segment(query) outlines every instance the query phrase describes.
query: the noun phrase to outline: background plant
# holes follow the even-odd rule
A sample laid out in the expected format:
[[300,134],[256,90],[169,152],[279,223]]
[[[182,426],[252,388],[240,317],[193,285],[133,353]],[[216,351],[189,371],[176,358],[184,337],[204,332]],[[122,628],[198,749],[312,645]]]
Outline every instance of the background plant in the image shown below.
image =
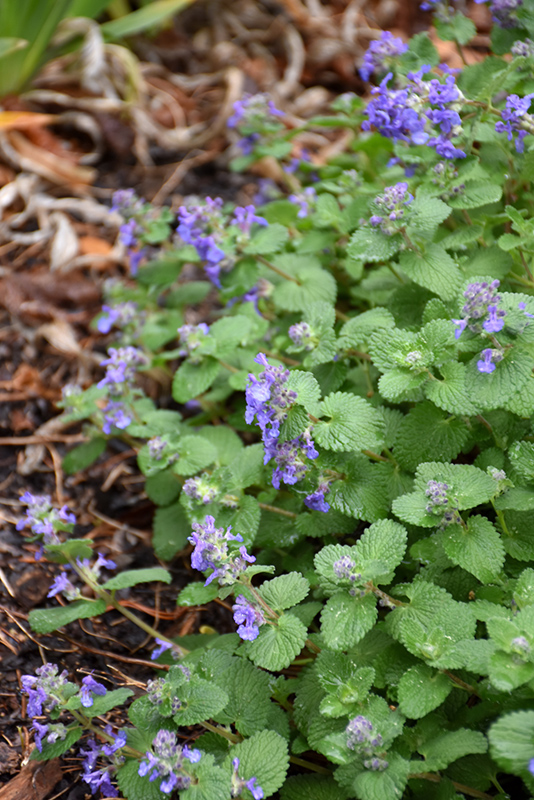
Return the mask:
[[[529,115],[534,61],[532,4],[494,3],[493,55],[457,74],[443,67],[427,35],[414,36],[407,48],[386,34],[364,60],[365,77],[375,81],[367,103],[349,95],[337,99],[330,117],[311,120],[310,127],[339,125],[355,132],[345,152],[326,165],[314,164],[313,153],[292,159],[292,132],[268,96],[243,97],[229,123],[236,136],[236,170],[268,155],[281,161],[286,185],[263,185],[255,206],[236,207],[217,198],[188,198],[174,219],[168,210],[158,212],[128,191],[114,199],[124,218],[123,235],[133,257],[132,279],[107,286],[106,305],[94,324],[102,333],[116,332],[97,386],[65,388],[64,420],[84,421],[88,440],[65,458],[65,471],[84,469],[105,450],[109,437],[121,438],[136,449],[148,496],[156,503],[153,548],[165,562],[191,543],[191,565],[205,576],[179,591],[179,605],[201,605],[216,598],[231,603],[237,633],[159,641],[155,654],[167,668],[128,709],[129,724],[118,732],[99,728],[92,718],[125,701],[89,681],[80,689],[50,669],[24,680],[36,718],[47,712],[54,723],[35,721],[41,759],[59,755],[89,730],[98,737],[85,753],[87,783],[130,798],[163,797],[178,789],[183,798],[269,797],[380,798],[526,797],[534,788],[534,621],[532,515],[534,508],[534,332],[532,194],[534,117]],[[47,557],[64,565],[49,594],[62,595],[67,604],[30,613],[34,630],[46,633],[74,619],[120,608],[120,591],[142,580],[167,579],[168,574],[122,573],[102,583],[103,555],[94,560],[70,534],[69,510],[53,510],[46,499],[29,498],[28,524]],[[433,2],[438,35],[464,46],[475,34],[473,23],[451,5]],[[141,390],[141,373],[172,379],[173,408],[159,407]],[[197,264],[197,281],[181,280],[184,264]],[[80,580],[92,589],[93,599],[80,599]]]

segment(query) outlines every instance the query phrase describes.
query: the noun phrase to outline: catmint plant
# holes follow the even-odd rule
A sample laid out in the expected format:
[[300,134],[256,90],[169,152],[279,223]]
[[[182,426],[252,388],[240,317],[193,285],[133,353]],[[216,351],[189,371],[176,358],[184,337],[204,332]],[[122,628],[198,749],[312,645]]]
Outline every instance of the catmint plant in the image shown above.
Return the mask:
[[[450,70],[425,32],[404,43],[387,31],[368,48],[361,76],[375,83],[367,99],[351,94],[335,98],[329,116],[314,117],[296,129],[269,94],[242,97],[229,117],[231,169],[244,170],[261,157],[277,163],[277,183],[259,183],[254,204],[187,196],[152,237],[159,214],[126,189],[114,202],[124,220],[127,248],[145,253],[136,275],[106,288],[105,306],[94,325],[111,347],[95,386],[65,386],[62,421],[83,422],[87,441],[65,455],[65,472],[83,470],[103,454],[112,438],[136,452],[147,498],[154,504],[152,546],[163,567],[114,571],[113,554],[93,552],[90,540],[73,538],[76,521],[67,507],[56,508],[50,498],[24,494],[19,531],[27,530],[54,572],[45,607],[31,610],[28,621],[38,635],[114,609],[150,635],[145,661],[159,671],[135,682],[136,699],[98,672],[71,683],[60,665],[22,678],[38,759],[53,758],[79,745],[88,789],[129,800],[261,798],[350,800],[527,797],[534,791],[534,544],[534,222],[530,63],[534,2],[490,2],[492,57]],[[122,590],[163,580],[179,606],[199,608],[213,632],[171,637],[135,616],[123,600]],[[439,36],[464,54],[477,32],[461,3],[425,2]],[[326,160],[315,141],[338,125],[343,151]],[[150,368],[150,397],[136,375]]]

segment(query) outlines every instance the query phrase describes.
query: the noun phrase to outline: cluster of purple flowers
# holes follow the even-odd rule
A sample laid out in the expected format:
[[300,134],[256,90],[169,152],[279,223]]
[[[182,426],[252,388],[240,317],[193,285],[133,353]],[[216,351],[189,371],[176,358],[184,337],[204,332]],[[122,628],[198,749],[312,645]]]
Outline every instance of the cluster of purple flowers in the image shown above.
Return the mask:
[[[85,575],[92,582],[97,582],[102,568],[112,570],[116,568],[116,564],[111,560],[106,558],[99,552],[97,559],[92,566],[89,559],[76,559],[76,564]],[[71,583],[66,571],[62,571],[55,579],[50,588],[47,597],[53,597],[61,593],[67,600],[72,601],[81,597],[80,590]]]
[[434,13],[437,19],[445,22],[450,20],[453,15],[453,10],[449,4],[448,0],[424,0],[420,5],[420,9],[423,11],[429,11]]
[[214,285],[220,288],[219,278],[221,263],[226,257],[224,250],[219,246],[222,242],[224,227],[224,218],[222,213],[223,199],[207,197],[202,202],[190,202],[188,206],[180,206],[178,213],[178,223],[177,232],[185,243],[194,246],[201,260],[206,262],[205,270],[207,275]]
[[511,641],[510,646],[511,650],[517,655],[518,655],[524,659],[530,655],[532,649],[530,644],[528,640],[525,636],[521,635],[516,637]]
[[356,562],[348,556],[344,556],[333,563],[333,570],[335,577],[339,580],[347,580],[350,586],[349,590],[349,594],[354,597],[362,597],[366,594],[365,590],[357,588],[357,584],[360,584],[362,580],[362,574],[357,571]]
[[249,555],[245,546],[239,547],[238,551],[229,552],[229,542],[243,542],[241,534],[231,535],[231,525],[224,533],[224,528],[215,528],[215,520],[211,515],[207,515],[204,523],[192,523],[193,533],[187,540],[195,546],[191,558],[191,564],[193,568],[202,571],[210,568],[214,570],[205,582],[206,586],[217,577],[220,586],[234,584],[239,576],[245,571],[248,565],[256,560],[254,556]]
[[271,133],[280,129],[279,117],[284,116],[284,112],[276,108],[273,101],[269,99],[268,94],[259,93],[253,95],[247,94],[240,100],[235,102],[233,106],[233,114],[229,117],[227,124],[229,128],[238,130],[243,136],[237,144],[243,155],[250,155],[253,151],[255,144],[261,141],[262,135]]
[[443,525],[451,524],[460,520],[457,505],[457,500],[451,501],[448,495],[450,488],[447,483],[429,480],[425,492],[428,502],[425,509],[428,513],[436,515],[441,517]]
[[[517,18],[514,12],[523,4],[523,0],[491,0],[490,7],[493,21],[503,28],[510,28],[517,24]],[[480,4],[488,0],[474,0],[475,3]]]
[[97,327],[100,333],[105,334],[109,333],[113,327],[122,329],[130,325],[138,320],[140,315],[137,303],[130,301],[126,301],[113,306],[103,305],[102,310],[102,314],[97,323]]
[[[82,765],[83,769],[82,778],[89,786],[93,794],[100,790],[105,797],[118,797],[119,793],[111,781],[113,775],[124,762],[124,756],[118,752],[125,746],[127,739],[127,734],[123,731],[114,734],[111,725],[107,725],[104,730],[107,735],[112,741],[104,744],[98,743],[93,739],[89,739],[86,743],[87,749],[80,749],[80,753],[84,758]],[[96,769],[96,767],[98,759],[103,759],[107,764]]]
[[302,191],[295,193],[289,195],[288,200],[299,207],[297,217],[300,219],[306,218],[309,214],[310,210],[310,206],[314,207],[317,196],[316,191],[313,187],[305,187]]
[[250,601],[243,595],[237,595],[235,604],[232,607],[234,620],[238,627],[237,632],[242,639],[248,641],[252,641],[256,639],[259,633],[259,626],[265,623],[265,618],[262,610],[258,605]]
[[168,445],[168,442],[159,436],[157,436],[149,440],[147,443],[149,454],[151,458],[157,461],[161,460],[166,449]]
[[242,796],[243,789],[246,788],[250,791],[254,800],[263,800],[264,796],[263,790],[257,782],[257,778],[253,777],[247,780],[240,778],[238,772],[240,763],[240,759],[236,757],[232,761],[233,772],[231,782],[231,798],[237,798]]
[[319,454],[310,435],[309,429],[300,436],[292,440],[281,442],[274,440],[270,440],[265,445],[264,464],[274,457],[276,465],[272,475],[272,485],[279,490],[281,481],[288,485],[293,485],[304,478],[308,467],[303,458],[316,459]]
[[27,711],[29,717],[37,717],[42,715],[44,709],[50,711],[63,702],[63,689],[68,685],[67,673],[66,669],[58,675],[58,665],[48,663],[36,669],[36,675],[24,675],[21,679],[22,688],[29,696]]
[[359,715],[350,721],[345,730],[347,737],[347,747],[353,750],[363,758],[363,764],[365,768],[374,771],[383,771],[388,767],[388,763],[382,756],[377,754],[377,749],[381,747],[383,743],[382,735],[374,732],[373,724],[366,717]]
[[[34,535],[45,545],[50,544],[59,544],[60,540],[56,531],[65,530],[70,531],[70,526],[76,524],[76,517],[65,505],[59,510],[52,507],[50,495],[36,496],[27,491],[20,496],[20,501],[27,506],[26,515],[16,525],[17,532],[29,526]],[[34,557],[38,560],[42,557],[43,550],[42,545]]]
[[232,298],[228,303],[228,307],[230,307],[239,301],[243,303],[248,302],[252,302],[257,313],[261,315],[259,308],[258,303],[261,298],[267,298],[271,296],[274,288],[273,284],[264,278],[259,278],[256,284],[249,289],[246,293],[241,296]]
[[127,413],[124,404],[119,398],[124,394],[125,390],[132,387],[137,366],[147,365],[147,357],[137,348],[131,346],[118,348],[109,348],[108,353],[109,357],[99,364],[106,367],[106,376],[96,385],[100,388],[106,388],[109,396],[109,401],[104,411],[103,433],[111,434],[113,428],[126,429],[132,420],[131,416]]
[[530,57],[534,56],[534,43],[531,39],[527,39],[523,40],[519,40],[514,43],[511,48],[510,51],[513,56],[526,57]]
[[288,333],[296,348],[302,349],[309,352],[316,348],[317,340],[311,327],[307,322],[301,322],[293,325],[289,328]]
[[119,232],[120,241],[127,247],[130,260],[130,267],[132,275],[136,274],[139,264],[144,256],[144,249],[138,249],[140,237],[146,231],[141,221],[149,212],[151,208],[144,200],[138,197],[133,189],[117,190],[113,195],[111,211],[119,213],[125,221],[120,227]]
[[172,642],[158,638],[156,638],[155,641],[158,646],[151,654],[151,659],[155,660],[165,652],[168,650],[172,650],[173,658],[177,658],[184,654],[182,652],[178,645]]
[[[480,282],[469,284],[463,294],[466,302],[462,308],[462,318],[452,320],[457,329],[454,336],[458,340],[466,327],[474,333],[479,333],[483,330],[491,334],[497,333],[503,329],[506,311],[499,308],[500,296],[497,292],[500,283],[497,279],[490,283]],[[480,323],[484,319],[482,326]]]
[[408,50],[408,45],[404,44],[401,38],[396,37],[389,31],[382,31],[380,39],[371,42],[364,56],[362,66],[359,71],[362,80],[368,81],[373,74],[387,71],[389,67],[389,62],[399,56]]
[[203,357],[194,353],[201,345],[209,334],[209,326],[205,323],[201,323],[197,325],[185,324],[177,330],[179,341],[180,349],[178,354],[182,357],[189,359],[192,364],[199,364]]
[[186,745],[182,746],[177,743],[176,733],[163,729],[157,733],[153,741],[153,752],[146,751],[146,759],[141,762],[138,773],[142,777],[149,775],[150,782],[162,777],[162,780],[159,787],[162,792],[169,794],[175,789],[185,789],[190,785],[191,775],[185,771],[185,762],[192,764],[198,763],[201,758],[201,752],[197,749],[191,749]]
[[62,741],[66,738],[68,731],[66,727],[63,723],[50,724],[52,723],[41,724],[36,720],[34,720],[31,729],[34,734],[34,742],[39,752],[42,752],[43,742],[44,738],[47,744],[53,744],[60,739]]
[[398,226],[389,224],[392,222],[397,222],[403,218],[405,213],[405,207],[410,205],[413,201],[414,197],[408,190],[408,184],[405,182],[399,182],[393,186],[385,187],[383,193],[375,198],[374,203],[380,214],[373,214],[370,218],[371,225],[376,227],[380,225],[381,231],[387,235],[391,235],[398,231]]
[[330,510],[330,505],[325,499],[325,495],[330,492],[330,481],[320,480],[317,489],[313,492],[304,498],[304,502],[306,506],[312,510],[316,510],[321,512],[326,513]]
[[234,211],[234,217],[231,221],[230,225],[235,225],[239,228],[241,232],[247,236],[249,235],[253,224],[257,224],[261,226],[268,226],[267,220],[263,217],[256,215],[254,205],[249,205],[245,207],[236,207]]
[[456,85],[454,76],[448,73],[443,84],[437,79],[423,80],[423,75],[432,68],[426,65],[416,73],[409,73],[407,87],[400,89],[387,88],[392,75],[388,74],[379,85],[372,90],[373,97],[365,110],[369,118],[362,123],[362,130],[370,130],[373,125],[382,135],[395,141],[404,141],[418,145],[426,144],[435,148],[438,155],[448,159],[465,157],[465,153],[454,145],[452,140],[461,133],[461,119],[457,110],[464,99]]
[[[297,399],[297,393],[286,387],[290,372],[282,366],[274,367],[269,364],[265,355],[261,353],[254,358],[255,362],[264,366],[264,370],[257,379],[253,374],[249,374],[249,382],[246,389],[246,406],[245,419],[248,424],[252,424],[255,416],[262,433],[262,437],[267,451],[273,441],[278,439],[280,430],[280,424],[286,419],[288,411]],[[267,461],[272,456],[268,455]]]
[[183,490],[187,496],[206,505],[214,501],[217,497],[219,493],[218,489],[214,486],[210,484],[210,477],[206,472],[203,475],[187,479],[183,486]]
[[502,121],[498,121],[495,125],[495,131],[507,134],[508,141],[514,140],[514,134],[518,134],[515,140],[516,151],[521,153],[524,149],[524,139],[528,134],[534,134],[534,118],[532,114],[527,113],[532,101],[534,93],[531,93],[522,98],[515,94],[509,95],[506,101],[505,109],[501,111]]

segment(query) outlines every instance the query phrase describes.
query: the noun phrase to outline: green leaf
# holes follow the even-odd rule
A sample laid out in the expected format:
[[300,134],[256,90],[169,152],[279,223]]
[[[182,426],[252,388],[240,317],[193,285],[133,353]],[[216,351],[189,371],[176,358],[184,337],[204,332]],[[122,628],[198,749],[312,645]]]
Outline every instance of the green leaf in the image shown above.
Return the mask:
[[532,757],[532,743],[534,739],[534,711],[526,710],[507,714],[499,719],[491,727],[488,734],[491,756],[504,771],[525,776],[528,772],[528,767]]
[[189,607],[192,606],[202,606],[214,600],[218,594],[218,585],[216,581],[206,586],[201,582],[190,583],[180,592],[177,598],[177,605]]
[[264,255],[276,253],[282,250],[289,239],[289,232],[287,227],[279,223],[273,223],[268,226],[259,228],[258,230],[243,250],[244,253],[253,255],[255,254]]
[[471,434],[464,421],[445,413],[427,401],[417,405],[404,417],[399,427],[394,450],[395,457],[401,465],[410,471],[414,471],[421,462],[433,460],[452,460],[456,458],[470,438]]
[[252,321],[247,316],[241,315],[222,317],[210,326],[210,335],[216,340],[216,353],[218,358],[225,359],[232,356],[239,345],[243,346],[246,342],[252,327]]
[[256,777],[257,783],[263,791],[263,796],[267,798],[274,794],[283,785],[289,765],[289,754],[286,740],[274,731],[266,729],[255,734],[243,742],[239,743],[233,747],[227,757],[226,765],[229,770],[235,757],[239,759],[238,775],[240,779],[247,780]]
[[445,732],[419,746],[418,750],[426,758],[425,769],[434,772],[445,768],[458,759],[470,754],[478,754],[487,752],[488,746],[488,741],[482,733],[464,728]]
[[149,499],[158,505],[167,505],[176,499],[180,492],[180,483],[176,476],[171,469],[166,469],[154,475],[147,476],[145,483],[145,490]]
[[85,469],[95,462],[100,455],[105,451],[107,443],[106,439],[102,437],[96,437],[72,449],[64,458],[62,462],[62,466],[65,474],[70,475],[74,474]]
[[407,532],[403,526],[391,520],[381,520],[372,524],[364,533],[356,543],[357,563],[366,579],[378,584],[386,584],[392,580],[394,571],[404,558],[407,541]]
[[206,675],[208,679],[215,680],[228,693],[229,700],[225,708],[214,717],[217,722],[226,725],[235,725],[238,732],[245,736],[250,736],[266,727],[271,707],[271,675],[255,668],[249,661],[239,658],[232,661],[231,668],[225,672],[218,670],[212,675]]
[[36,747],[31,753],[30,760],[43,761],[51,760],[57,758],[70,750],[77,741],[81,738],[85,731],[81,726],[77,725],[73,727],[68,727],[65,739],[50,743],[43,742],[41,753]]
[[170,572],[164,568],[158,567],[124,571],[108,580],[102,587],[108,591],[117,590],[132,587],[142,583],[149,583],[157,581],[163,582],[169,584],[172,579]]
[[[400,800],[404,792],[410,771],[410,763],[394,752],[387,755],[388,767],[385,771],[375,771],[359,768],[356,775],[354,765],[348,765],[338,768],[335,774],[336,780],[340,781],[343,787],[352,785],[353,796],[357,797],[361,800]],[[352,782],[348,782],[351,772],[354,776]]]
[[284,610],[296,605],[302,601],[307,595],[309,591],[309,581],[298,572],[291,572],[263,583],[260,591],[263,598],[273,610],[278,611]]
[[[196,783],[192,782],[187,789],[180,790],[180,800],[228,800],[230,785],[228,772],[215,765],[213,756],[209,755],[203,755],[202,759],[195,768]],[[168,793],[164,797],[169,798]]]
[[212,464],[217,460],[217,452],[215,446],[207,439],[201,436],[184,436],[179,441],[176,450],[179,456],[178,461],[174,463],[172,469],[177,474],[186,477],[194,475],[202,469],[207,467]]
[[434,22],[438,36],[443,40],[448,41],[455,41],[462,45],[467,45],[476,34],[476,28],[473,21],[460,12],[456,12],[445,21],[436,18]]
[[504,513],[506,528],[499,526],[501,530],[501,537],[506,553],[512,557],[520,561],[529,561],[534,559],[534,539],[532,535],[532,531],[534,526],[534,513],[509,510]]
[[301,621],[291,614],[283,614],[278,620],[276,625],[265,625],[261,627],[258,637],[249,645],[248,653],[252,661],[258,666],[266,670],[275,671],[287,668],[303,648],[307,637],[307,630]]
[[173,719],[179,726],[185,726],[197,724],[213,717],[225,707],[229,700],[229,696],[220,686],[193,675],[190,680],[175,689],[174,697],[179,699],[181,703],[179,710],[174,715]]
[[274,257],[273,264],[293,277],[297,282],[293,280],[283,280],[275,287],[272,298],[278,308],[289,311],[306,311],[310,304],[318,301],[322,301],[333,304],[336,298],[337,290],[336,281],[332,275],[321,268],[318,260],[310,256],[289,254]]
[[516,393],[521,392],[529,380],[534,366],[534,359],[527,353],[513,348],[504,354],[503,360],[496,364],[496,369],[490,374],[480,373],[476,367],[476,363],[479,357],[475,357],[467,366],[466,380],[469,386],[470,397],[474,404],[482,409],[498,409],[513,398]]
[[498,184],[485,181],[475,182],[468,182],[464,191],[449,198],[448,203],[453,209],[468,209],[477,208],[500,200],[502,195],[502,186]]
[[142,777],[138,775],[139,763],[139,759],[129,759],[123,766],[119,767],[116,775],[119,788],[123,796],[129,800],[163,800],[170,796],[160,791],[159,786],[162,780],[150,781],[148,776]]
[[366,345],[371,335],[377,330],[381,328],[387,328],[391,329],[395,327],[395,321],[391,312],[384,308],[378,307],[359,314],[346,322],[341,329],[338,340],[340,348],[345,349],[353,348],[358,349],[362,346]]
[[246,488],[249,486],[260,483],[263,470],[263,462],[264,448],[262,443],[246,446],[240,453],[230,464],[230,470],[232,474],[233,484],[236,488]]
[[309,774],[307,775],[298,775],[290,776],[286,781],[281,791],[281,800],[310,800],[311,797],[314,800],[346,800],[347,796],[347,792],[335,783],[334,779],[325,775]]
[[466,384],[466,368],[464,364],[453,361],[440,365],[442,379],[430,380],[425,385],[425,396],[439,408],[450,413],[470,416],[477,413],[477,408],[473,402]]
[[445,300],[455,299],[460,288],[461,282],[461,274],[457,265],[444,248],[437,244],[430,244],[426,252],[406,251],[401,254],[399,261],[400,268],[414,282],[430,290]]
[[483,583],[488,583],[496,579],[504,563],[505,551],[499,535],[490,521],[486,518],[479,515],[469,517],[466,530],[460,525],[451,525],[447,527],[441,539],[442,545],[446,553],[453,562],[472,574]]
[[287,389],[297,392],[296,404],[301,405],[310,413],[315,414],[318,410],[318,405],[321,395],[320,387],[316,379],[311,373],[300,370],[294,370],[290,372],[286,385]]
[[339,451],[360,450],[369,449],[374,451],[381,449],[383,423],[378,412],[364,399],[355,395],[338,392],[328,396],[321,404],[320,415],[328,417],[328,421],[322,420],[314,425],[314,438],[317,443],[329,450]]
[[191,532],[191,527],[184,510],[180,503],[175,503],[169,506],[158,508],[154,516],[153,527],[153,537],[152,542],[156,555],[164,561],[170,561],[175,554],[186,546],[187,542],[187,538]]
[[361,260],[369,263],[389,260],[399,249],[402,241],[400,235],[388,236],[381,232],[379,229],[371,227],[363,227],[356,231],[351,237],[346,252],[349,257],[356,260]]
[[513,466],[516,471],[521,478],[528,482],[534,481],[534,444],[530,442],[520,441],[514,443],[509,447],[508,456]]
[[107,41],[112,41],[136,34],[159,25],[190,4],[190,0],[156,0],[150,4],[112,20],[101,24],[101,32]]
[[408,369],[404,368],[399,368],[390,370],[380,377],[378,384],[380,393],[385,399],[395,403],[417,399],[419,390],[428,380],[427,374],[423,372],[419,373],[415,373]]
[[338,592],[328,600],[321,614],[321,633],[328,647],[334,650],[345,650],[357,644],[373,626],[377,618],[376,599],[373,594],[366,594],[363,598],[351,596],[344,592]]
[[447,219],[451,213],[451,208],[445,203],[439,199],[434,197],[417,196],[409,208],[409,215],[407,218],[407,229],[409,234],[421,234],[431,237],[439,225]]
[[451,692],[453,685],[447,676],[440,672],[432,669],[424,664],[419,664],[406,671],[398,684],[398,698],[400,710],[408,717],[414,719],[420,719],[441,705]]
[[457,507],[462,511],[488,502],[496,495],[496,482],[486,473],[474,466],[430,462],[420,464],[416,472],[415,483],[416,488],[424,492],[429,480],[447,483],[458,502]]
[[[89,717],[101,716],[107,713],[111,710],[124,704],[126,700],[134,694],[133,690],[123,687],[119,689],[107,692],[106,695],[93,697],[93,702],[91,706],[83,709],[85,715]],[[82,707],[81,698],[75,695],[65,704],[65,708],[77,710]]]
[[85,539],[69,539],[57,545],[50,544],[45,546],[45,551],[47,559],[55,563],[64,564],[68,563],[69,559],[74,560],[78,558],[83,559],[90,558],[93,552],[92,548]]
[[81,600],[70,603],[65,606],[48,609],[35,609],[30,611],[28,619],[31,627],[37,633],[50,633],[78,619],[84,619],[99,615],[105,612],[107,606],[106,601],[101,599],[95,601]]
[[390,507],[390,500],[388,488],[388,480],[391,476],[393,469],[393,465],[385,464],[378,464],[370,465],[368,459],[363,456],[350,455],[345,463],[336,464],[335,468],[343,472],[344,477],[336,481],[332,484],[328,500],[332,507],[345,515],[364,520],[374,522],[386,516]]
[[214,381],[219,373],[220,369],[220,364],[215,358],[208,356],[203,359],[200,364],[193,364],[187,360],[183,362],[174,375],[172,387],[172,395],[175,401],[179,403],[184,403],[197,397],[207,391]]

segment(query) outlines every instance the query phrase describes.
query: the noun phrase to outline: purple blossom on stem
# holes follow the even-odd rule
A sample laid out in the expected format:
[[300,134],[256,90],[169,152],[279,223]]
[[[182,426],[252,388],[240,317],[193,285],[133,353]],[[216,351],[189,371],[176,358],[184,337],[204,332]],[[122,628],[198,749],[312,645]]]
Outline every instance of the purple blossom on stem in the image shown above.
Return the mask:
[[243,542],[243,537],[238,534],[234,535],[230,533],[231,525],[224,533],[224,528],[215,528],[215,520],[211,515],[207,515],[203,524],[193,523],[193,533],[187,540],[195,546],[191,558],[191,564],[193,568],[202,571],[210,568],[214,570],[205,582],[206,586],[217,577],[220,586],[233,584],[246,569],[249,563],[254,563],[255,557],[248,554],[245,546],[239,547],[238,552],[229,552],[229,543],[234,541]]
[[133,217],[119,227],[119,237],[122,244],[129,248],[136,248],[139,242],[138,237],[144,232]]
[[79,695],[81,703],[84,708],[88,708],[92,706],[94,701],[93,695],[103,696],[106,695],[107,691],[106,687],[102,684],[97,682],[91,675],[87,675],[82,681],[82,687],[80,688]]
[[305,218],[309,215],[310,205],[314,204],[317,196],[316,191],[313,187],[306,187],[303,191],[289,195],[288,200],[298,206],[299,210],[297,214],[297,218]]
[[[242,99],[235,102],[233,106],[233,113],[228,119],[227,124],[229,128],[241,128],[253,125],[258,125],[263,126],[274,118],[284,116],[284,112],[276,108],[273,101],[268,98],[268,95],[261,93],[252,95],[248,94],[244,95]],[[244,133],[248,133],[247,129]]]
[[66,670],[59,674],[57,665],[53,664],[46,664],[36,669],[36,675],[26,675],[22,676],[21,681],[22,688],[29,696],[29,700],[27,711],[29,717],[36,717],[42,715],[43,707],[49,711],[56,707],[61,701],[63,687],[68,683]]
[[240,759],[236,757],[232,761],[233,772],[231,782],[231,798],[236,798],[241,796],[244,788],[247,788],[251,793],[254,800],[263,800],[264,794],[262,787],[258,784],[256,776],[247,780],[239,776]]
[[209,278],[216,286],[220,287],[219,275],[221,262],[225,259],[226,254],[219,246],[222,240],[223,226],[222,208],[223,202],[221,198],[206,197],[202,203],[191,203],[187,206],[180,206],[178,213],[178,223],[177,232],[183,241],[194,246],[201,260],[207,262],[205,268]]
[[164,452],[169,443],[158,436],[151,439],[147,443],[150,457],[157,461],[161,460]]
[[330,510],[330,505],[325,499],[325,495],[329,493],[330,489],[330,482],[325,481],[321,481],[317,489],[312,493],[305,497],[304,502],[306,506],[312,510],[316,510],[321,512],[326,513]]
[[382,31],[380,39],[371,42],[368,49],[365,53],[362,66],[359,71],[362,80],[368,81],[373,74],[386,71],[391,59],[398,57],[408,50],[408,45],[403,43],[402,39],[396,37],[389,31]]
[[190,478],[186,480],[183,486],[183,490],[185,494],[193,499],[206,505],[214,501],[219,493],[218,489],[214,486],[210,485],[209,479],[209,475],[206,474],[199,477]]
[[314,331],[307,322],[300,322],[291,326],[288,331],[289,336],[293,342],[295,347],[303,349],[307,352],[312,351],[316,346],[318,340],[314,337]]
[[397,222],[403,218],[405,213],[405,207],[409,205],[413,202],[414,197],[408,190],[408,184],[405,182],[400,182],[395,185],[384,188],[383,194],[377,196],[373,202],[380,214],[371,216],[370,221],[372,226],[379,226],[384,234],[391,235],[398,231],[398,226],[389,224],[392,222]]
[[278,438],[280,424],[285,420],[289,409],[297,399],[297,393],[286,388],[290,373],[282,366],[274,367],[269,364],[264,354],[260,353],[253,360],[265,367],[264,371],[257,377],[249,373],[249,382],[246,389],[246,404],[245,421],[250,425],[256,416],[257,424],[261,430],[264,443],[267,449],[272,441]]
[[237,302],[252,302],[257,313],[261,316],[258,305],[259,299],[270,297],[274,288],[273,284],[263,278],[259,278],[256,284],[240,297],[234,297],[227,303],[229,308]]
[[132,423],[132,417],[127,414],[124,404],[122,402],[110,401],[104,409],[104,419],[102,429],[105,434],[108,435],[112,433],[113,428],[118,428],[120,431],[125,429]]
[[[499,309],[500,296],[497,291],[500,284],[497,279],[490,283],[484,282],[477,282],[468,285],[463,294],[466,301],[462,309],[462,318],[451,320],[456,327],[455,338],[459,339],[462,333],[467,327],[474,333],[481,333],[482,329],[489,333],[499,332],[504,326],[505,309]],[[481,320],[484,320],[481,327]]]
[[67,575],[66,572],[62,572],[55,578],[46,597],[53,597],[60,593],[64,595],[68,600],[72,600],[78,597],[80,594],[79,590],[72,584]]
[[[80,749],[80,754],[85,757],[82,763],[83,771],[82,778],[89,786],[93,794],[99,790],[107,797],[118,797],[118,791],[111,781],[115,772],[124,762],[124,757],[119,751],[125,746],[127,739],[126,732],[122,731],[115,734],[112,730],[111,725],[107,725],[104,730],[108,737],[112,738],[112,742],[104,744],[97,743],[94,739],[90,739],[86,742],[87,750]],[[103,759],[107,763],[99,769],[95,769],[98,759]]]
[[158,647],[154,649],[151,655],[151,660],[155,660],[161,656],[165,652],[173,647],[172,643],[161,639],[156,637],[156,642],[158,645]]
[[[44,545],[61,543],[56,531],[70,530],[70,526],[76,524],[76,516],[71,513],[66,505],[59,510],[52,507],[49,495],[35,496],[27,491],[20,496],[20,501],[27,506],[26,515],[16,523],[16,528],[19,532],[28,526],[36,538],[41,541]],[[43,546],[35,555],[37,561],[43,553]]]
[[203,358],[200,354],[195,354],[195,351],[204,343],[206,338],[209,334],[209,326],[203,322],[197,325],[184,324],[177,330],[180,346],[179,355],[190,360],[191,364],[199,364]]
[[303,456],[312,459],[317,458],[319,454],[310,438],[299,437],[295,439],[281,443],[277,441],[271,443],[265,448],[264,463],[268,462],[271,458],[275,459],[276,467],[273,472],[272,479],[272,485],[279,490],[281,481],[288,485],[292,485],[303,479],[307,470],[307,465],[303,460]]
[[101,334],[105,334],[109,333],[113,327],[122,328],[134,322],[139,315],[139,311],[137,303],[130,301],[120,303],[115,306],[103,305],[102,310],[102,314],[97,323],[97,328]]
[[518,134],[515,143],[516,151],[521,153],[524,149],[524,138],[529,134],[534,133],[534,117],[527,113],[532,101],[534,93],[531,93],[522,98],[515,94],[509,95],[506,101],[505,109],[500,113],[504,121],[498,121],[495,125],[495,130],[502,133],[506,132],[508,141],[514,140],[514,134]]
[[500,362],[503,358],[502,352],[494,349],[488,348],[483,350],[480,354],[482,358],[477,363],[477,368],[479,372],[488,374],[493,372],[496,368],[496,363]]
[[388,763],[382,756],[377,754],[377,749],[381,747],[383,743],[382,735],[374,732],[374,727],[370,721],[361,714],[350,721],[345,730],[347,737],[347,747],[355,751],[362,759],[365,768],[374,771],[383,771],[388,767]]
[[245,207],[236,207],[234,211],[234,218],[232,219],[230,224],[237,225],[244,234],[249,234],[252,226],[255,223],[261,226],[268,226],[268,222],[265,218],[255,214],[255,208],[252,204]]
[[259,626],[265,623],[265,617],[260,607],[256,604],[248,600],[242,595],[237,595],[235,604],[232,606],[234,622],[238,625],[237,633],[243,640],[252,641],[256,639],[259,633]]
[[100,362],[100,366],[106,366],[106,376],[96,385],[100,388],[106,388],[111,396],[121,396],[126,388],[132,385],[135,378],[135,374],[137,367],[147,364],[147,358],[141,350],[132,346],[116,348],[112,347],[108,349],[108,358]]
[[[517,23],[517,18],[514,12],[523,4],[523,0],[491,0],[490,7],[493,21],[503,28],[509,28],[514,27]],[[479,5],[487,0],[473,0]]]
[[34,741],[39,752],[42,752],[42,741],[46,736],[46,741],[49,745],[55,743],[58,739],[63,740],[66,738],[68,732],[67,729],[63,723],[41,725],[34,719],[31,729],[34,733]]
[[186,760],[191,764],[197,763],[201,758],[201,752],[196,749],[191,749],[186,745],[182,747],[177,742],[176,733],[161,729],[153,740],[153,754],[150,750],[146,752],[146,760],[142,760],[137,773],[142,777],[148,775],[150,782],[163,777],[159,787],[162,792],[169,794],[175,789],[185,789],[190,785],[191,777],[184,769]]

